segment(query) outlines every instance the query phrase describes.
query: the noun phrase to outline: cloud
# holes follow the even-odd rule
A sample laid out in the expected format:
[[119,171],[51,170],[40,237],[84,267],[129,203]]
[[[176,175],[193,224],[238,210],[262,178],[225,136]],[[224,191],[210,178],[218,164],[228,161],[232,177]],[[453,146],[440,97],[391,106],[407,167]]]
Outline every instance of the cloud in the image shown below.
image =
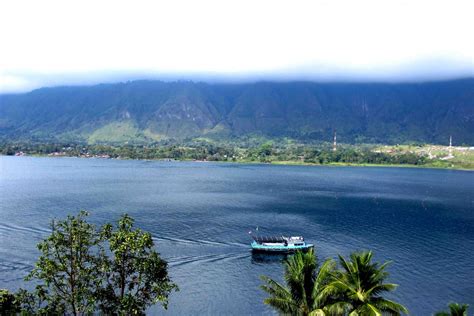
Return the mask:
[[57,0],[18,0],[0,2],[0,92],[23,91],[42,86],[90,83],[146,78],[170,80],[179,79],[239,81],[237,80],[360,80],[395,81],[434,80],[474,75],[474,42],[472,38],[474,5],[472,1],[380,1],[376,0],[342,1],[338,0],[324,1],[235,0],[169,1],[137,1],[87,0],[72,2]]

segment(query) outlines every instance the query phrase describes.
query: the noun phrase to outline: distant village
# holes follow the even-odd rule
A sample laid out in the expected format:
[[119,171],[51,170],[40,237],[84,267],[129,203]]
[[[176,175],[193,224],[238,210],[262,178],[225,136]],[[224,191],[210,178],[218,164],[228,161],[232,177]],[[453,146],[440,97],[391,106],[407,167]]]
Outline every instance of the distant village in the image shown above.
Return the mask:
[[265,163],[296,164],[308,164],[312,165],[335,164],[361,165],[365,164],[376,165],[415,165],[427,167],[446,168],[474,169],[474,146],[453,146],[453,138],[449,138],[449,145],[418,144],[404,145],[386,145],[366,144],[354,145],[337,142],[335,130],[332,141],[319,144],[289,143],[268,140],[263,143],[257,143],[248,147],[242,147],[235,143],[193,143],[157,145],[91,145],[19,144],[6,145],[0,148],[0,152],[5,155],[23,156],[28,155],[36,156],[111,159],[177,160],[198,161],[256,162]]
[[469,147],[467,146],[452,146],[452,137],[450,137],[449,146],[435,145],[413,146],[391,146],[387,145],[382,147],[377,148],[374,152],[390,154],[395,154],[401,152],[406,152],[418,155],[419,156],[424,156],[430,159],[449,160],[455,158],[455,156],[464,155],[474,152],[474,146]]

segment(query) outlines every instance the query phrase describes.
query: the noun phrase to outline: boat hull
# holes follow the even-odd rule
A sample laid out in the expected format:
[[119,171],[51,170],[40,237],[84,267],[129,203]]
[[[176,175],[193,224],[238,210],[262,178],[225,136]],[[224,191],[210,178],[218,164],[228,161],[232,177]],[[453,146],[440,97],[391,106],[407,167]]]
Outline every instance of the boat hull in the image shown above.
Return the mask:
[[277,245],[279,246],[269,245],[264,245],[254,242],[253,241],[251,245],[252,249],[252,252],[257,253],[293,253],[297,251],[302,251],[304,252],[309,250],[310,249],[314,248],[314,244],[306,244],[298,246],[289,245],[287,246],[281,245],[283,246]]

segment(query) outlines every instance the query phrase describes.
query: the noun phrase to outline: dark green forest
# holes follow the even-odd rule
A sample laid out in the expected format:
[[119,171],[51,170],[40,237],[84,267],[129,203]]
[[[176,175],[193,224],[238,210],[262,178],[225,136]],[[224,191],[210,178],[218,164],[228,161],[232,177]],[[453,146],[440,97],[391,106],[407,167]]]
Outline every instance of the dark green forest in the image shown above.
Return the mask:
[[231,84],[215,84],[187,82],[136,81],[123,83],[49,88],[44,88],[21,94],[0,95],[0,142],[18,141],[22,142],[108,144],[148,144],[165,140],[187,141],[199,138],[223,141],[239,139],[252,135],[269,139],[289,138],[304,142],[331,142],[335,130],[341,142],[351,144],[375,143],[384,144],[406,144],[412,142],[446,145],[451,134],[457,145],[474,145],[474,78],[450,81],[421,83],[354,83],[266,82]]

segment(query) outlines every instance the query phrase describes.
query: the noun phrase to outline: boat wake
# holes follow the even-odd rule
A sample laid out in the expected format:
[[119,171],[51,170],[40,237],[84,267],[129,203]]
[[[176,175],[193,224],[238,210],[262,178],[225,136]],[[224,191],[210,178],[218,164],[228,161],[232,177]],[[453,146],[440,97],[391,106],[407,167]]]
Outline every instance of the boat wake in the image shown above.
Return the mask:
[[221,261],[225,261],[238,260],[248,258],[252,255],[248,252],[243,253],[242,251],[238,253],[213,254],[208,255],[196,256],[187,256],[170,258],[166,259],[171,267],[176,267],[184,265],[195,264],[209,263]]
[[44,227],[36,227],[20,226],[12,224],[10,224],[0,223],[0,235],[4,234],[19,233],[26,233],[30,234],[32,233],[39,236],[44,236],[51,233],[51,229]]
[[200,239],[194,239],[178,238],[159,236],[161,237],[153,236],[153,240],[156,242],[172,242],[181,244],[198,245],[205,245],[225,247],[237,247],[246,248],[249,246],[248,245],[244,243],[232,242],[220,242],[208,240]]

